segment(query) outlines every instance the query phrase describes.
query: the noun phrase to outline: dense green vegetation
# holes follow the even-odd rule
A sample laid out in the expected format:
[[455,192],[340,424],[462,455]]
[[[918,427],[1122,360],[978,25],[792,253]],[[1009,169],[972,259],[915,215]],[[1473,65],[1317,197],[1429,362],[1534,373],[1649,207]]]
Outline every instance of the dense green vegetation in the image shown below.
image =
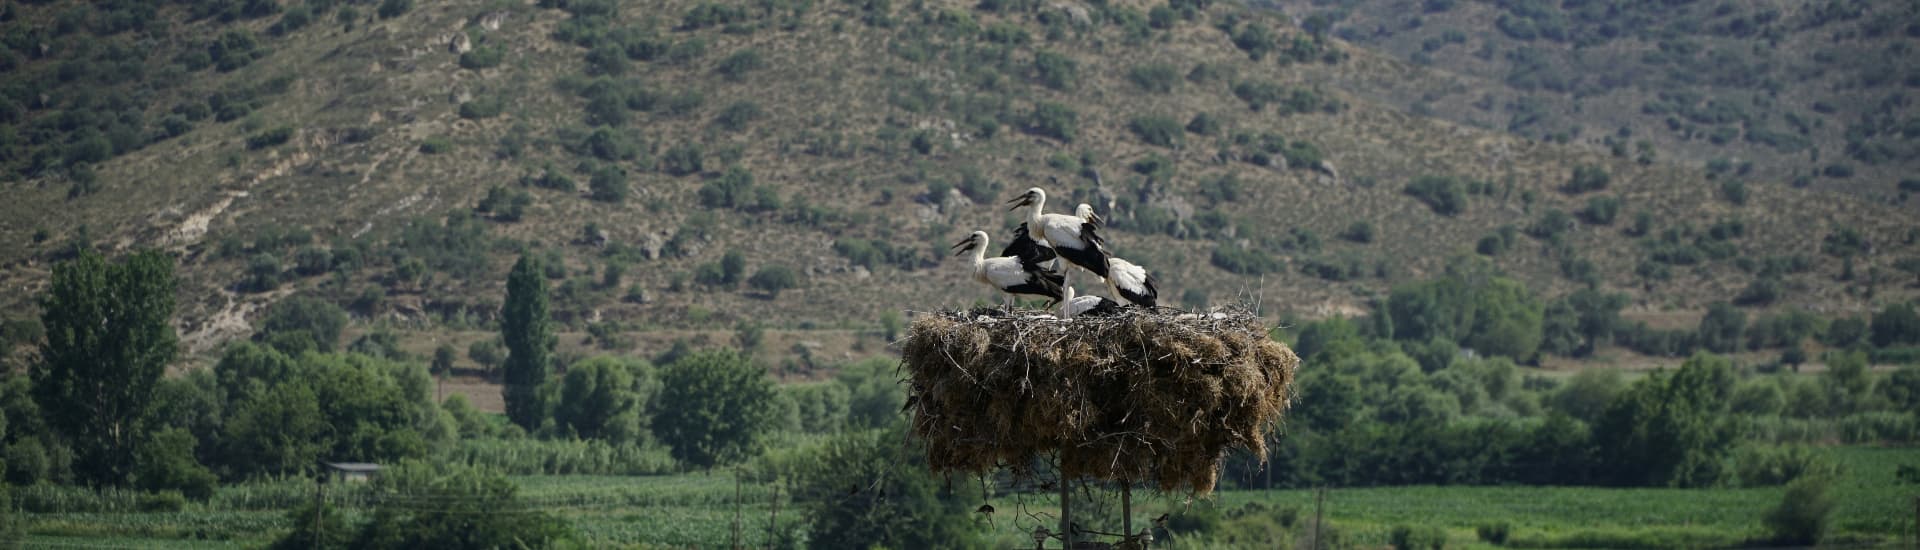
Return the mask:
[[[88,254],[61,265],[44,326],[85,339],[81,326],[127,335],[129,362],[94,361],[92,378],[114,380],[145,369],[151,382],[102,389],[140,389],[151,405],[126,412],[123,425],[169,427],[121,441],[61,418],[109,418],[94,412],[44,414],[72,406],[62,373],[66,338],[48,338],[33,377],[9,376],[5,382],[5,480],[22,488],[10,501],[35,537],[57,534],[36,518],[205,510],[223,540],[260,540],[259,525],[273,525],[277,545],[336,544],[374,548],[523,541],[710,543],[716,538],[607,533],[576,507],[660,506],[649,492],[528,498],[504,474],[659,474],[729,465],[758,491],[782,490],[799,518],[768,526],[771,539],[833,546],[999,540],[964,511],[978,501],[999,498],[1047,498],[1024,480],[999,480],[981,492],[942,486],[926,474],[899,421],[903,392],[882,360],[846,366],[835,381],[777,388],[754,359],[731,350],[675,350],[652,362],[608,357],[575,359],[563,375],[533,374],[527,425],[488,418],[456,397],[434,404],[428,368],[370,332],[339,353],[321,349],[337,339],[340,312],[324,302],[292,301],[274,311],[254,342],[231,344],[213,368],[161,380],[154,369],[172,354],[173,331],[158,318],[171,280],[169,259],[147,252],[115,265]],[[1566,380],[1527,374],[1512,361],[1538,355],[1549,308],[1497,273],[1474,272],[1470,261],[1440,279],[1398,287],[1374,318],[1310,322],[1293,331],[1295,347],[1314,368],[1302,371],[1297,406],[1264,465],[1238,454],[1227,457],[1224,484],[1229,489],[1419,485],[1527,485],[1697,488],[1707,494],[1784,487],[1777,505],[1723,527],[1550,531],[1487,522],[1472,527],[1521,546],[1570,544],[1570,540],[1689,540],[1708,545],[1818,542],[1837,532],[1861,541],[1890,535],[1897,523],[1837,521],[1832,493],[1854,491],[1838,480],[1893,475],[1884,465],[1857,473],[1807,444],[1913,444],[1920,436],[1912,402],[1920,391],[1920,366],[1875,375],[1866,369],[1868,351],[1920,341],[1912,306],[1890,306],[1860,328],[1851,351],[1834,351],[1817,377],[1763,371],[1705,353],[1627,383],[1616,371],[1591,370]],[[1233,542],[1251,529],[1292,537],[1305,527],[1298,514],[1256,506],[1219,517],[1183,510],[1165,536]],[[378,483],[352,487],[315,505],[297,487],[324,460],[390,464]],[[516,310],[533,351],[551,348],[540,300],[550,286],[535,262],[521,261],[505,302],[533,302]],[[1590,348],[1608,345],[1605,330],[1621,304],[1591,292],[1566,300],[1568,338]],[[1448,541],[1454,520],[1370,518],[1352,540]],[[1698,340],[1740,346],[1740,318],[1707,315]],[[109,297],[153,307],[121,318],[83,306]],[[94,531],[167,538],[170,519],[150,526]],[[782,497],[758,493],[753,502],[771,507]],[[758,337],[742,328],[741,344],[752,350]],[[1087,520],[1109,530],[1110,511]]]

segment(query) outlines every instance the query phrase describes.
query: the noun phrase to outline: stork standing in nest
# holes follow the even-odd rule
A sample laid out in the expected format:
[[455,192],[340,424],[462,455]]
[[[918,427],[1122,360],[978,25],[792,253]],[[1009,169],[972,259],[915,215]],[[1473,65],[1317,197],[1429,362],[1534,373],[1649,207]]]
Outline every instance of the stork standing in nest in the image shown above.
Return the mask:
[[[1138,306],[1153,307],[1157,305],[1157,281],[1143,267],[1115,256],[1108,255],[1108,274],[1104,278],[1111,295]],[[1089,226],[1098,227],[1104,222],[1093,210],[1092,206],[1082,202],[1075,208],[1075,216]]]
[[1044,269],[1028,270],[1028,264],[1018,257],[1005,257],[985,258],[985,251],[989,244],[989,236],[983,231],[974,231],[969,237],[955,244],[956,256],[971,253],[971,267],[973,279],[1008,295],[1008,311],[1012,310],[1012,301],[1022,294],[1046,297],[1050,300],[1049,308],[1062,299],[1063,276]]
[[1046,241],[1062,259],[1103,279],[1107,277],[1109,256],[1097,231],[1098,225],[1072,215],[1044,213],[1046,194],[1042,189],[1035,187],[1008,202],[1014,205],[1009,211],[1025,207],[1030,208],[1024,224],[1035,238]]

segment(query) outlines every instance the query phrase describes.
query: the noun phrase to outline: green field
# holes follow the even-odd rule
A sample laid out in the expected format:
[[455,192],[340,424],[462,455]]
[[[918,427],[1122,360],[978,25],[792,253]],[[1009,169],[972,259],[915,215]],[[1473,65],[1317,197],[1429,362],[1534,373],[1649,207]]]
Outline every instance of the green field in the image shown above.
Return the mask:
[[[1504,522],[1512,527],[1512,545],[1557,546],[1728,546],[1763,535],[1762,515],[1779,501],[1784,488],[1689,489],[1495,486],[1461,487],[1418,486],[1328,489],[1323,510],[1325,521],[1351,545],[1384,546],[1393,526],[1428,525],[1445,529],[1452,546],[1478,544],[1475,527]],[[595,547],[619,546],[720,547],[730,543],[737,513],[746,544],[764,544],[775,515],[773,486],[735,483],[730,475],[718,473],[636,477],[602,476],[520,476],[521,497],[567,519],[586,542]],[[284,512],[259,505],[272,499],[259,497],[291,490],[284,484],[226,487],[213,504],[195,504],[178,513],[83,513],[29,514],[24,517],[27,547],[145,548],[256,547],[290,526]],[[1846,469],[1832,491],[1836,503],[1829,540],[1893,545],[1913,538],[1913,499],[1920,495],[1920,486],[1898,483],[1894,471],[1900,464],[1920,464],[1920,448],[1843,447],[1827,450]],[[1312,489],[1262,491],[1226,490],[1188,505],[1176,495],[1137,494],[1134,502],[1135,531],[1162,513],[1211,508],[1229,518],[1248,515],[1293,516],[1285,535],[1255,531],[1257,537],[1296,536],[1305,531],[1314,511]],[[1001,494],[990,499],[998,510],[991,531],[1001,545],[1023,544],[1038,518],[1052,518],[1057,508],[1053,493]],[[1078,507],[1101,514],[1081,523],[1097,529],[1118,531],[1117,504],[1108,492],[1096,492]],[[801,509],[781,495],[777,519],[781,531],[792,531],[803,519]],[[367,513],[365,496],[335,493],[331,498],[357,515]],[[241,492],[254,492],[253,498],[235,498]]]

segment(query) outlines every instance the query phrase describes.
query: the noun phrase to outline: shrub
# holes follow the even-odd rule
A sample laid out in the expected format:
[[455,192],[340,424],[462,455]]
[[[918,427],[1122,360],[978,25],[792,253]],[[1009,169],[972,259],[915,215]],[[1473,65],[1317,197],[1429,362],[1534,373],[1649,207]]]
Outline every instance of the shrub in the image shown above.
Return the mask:
[[1178,69],[1172,65],[1161,63],[1134,66],[1129,70],[1128,75],[1129,80],[1141,89],[1148,92],[1164,94],[1171,93],[1182,77]]
[[1039,83],[1056,90],[1067,90],[1072,88],[1076,85],[1078,77],[1078,63],[1065,55],[1049,51],[1040,51],[1035,53],[1033,64],[1034,77]]
[[423,141],[419,147],[419,151],[424,154],[439,154],[448,152],[453,150],[454,146],[452,142],[445,136],[430,137]]
[[1185,128],[1189,132],[1208,136],[1217,135],[1223,130],[1224,124],[1216,117],[1207,113],[1197,113],[1189,122]]
[[463,69],[478,70],[495,67],[501,64],[504,59],[505,49],[496,45],[485,45],[473,49],[460,55],[459,64]]
[[1780,503],[1766,514],[1764,522],[1773,536],[1773,544],[1808,546],[1817,544],[1827,530],[1830,513],[1836,505],[1828,491],[1831,482],[1824,479],[1809,478],[1796,481],[1790,485]]
[[1476,534],[1480,540],[1496,545],[1504,545],[1509,538],[1512,528],[1511,523],[1500,521],[1500,522],[1481,524],[1475,527]]
[[1077,134],[1078,113],[1065,105],[1051,102],[1037,103],[1029,116],[1027,128],[1029,133],[1071,142]]
[[1446,532],[1441,528],[1425,525],[1416,526],[1396,525],[1390,530],[1389,541],[1392,547],[1398,550],[1439,550],[1445,547],[1446,541]]
[[1183,144],[1184,138],[1183,130],[1180,124],[1173,118],[1159,115],[1144,115],[1133,118],[1129,124],[1129,129],[1145,143],[1164,147],[1177,148]]
[[743,80],[751,72],[765,68],[767,63],[757,49],[747,48],[730,55],[721,61],[714,70],[729,80],[738,81]]
[[1369,222],[1363,221],[1356,221],[1349,225],[1347,229],[1340,234],[1341,238],[1357,243],[1369,243],[1373,241],[1374,237],[1374,228]]
[[413,6],[413,0],[384,0],[377,9],[378,16],[383,19],[387,19],[397,17],[409,11]]
[[594,170],[589,185],[592,199],[617,204],[624,202],[630,193],[624,169],[611,165],[604,165]]
[[1273,258],[1262,251],[1243,248],[1236,245],[1220,245],[1212,252],[1211,262],[1214,266],[1235,274],[1255,276],[1282,270],[1281,261]]
[[248,149],[255,150],[282,144],[290,140],[294,130],[291,126],[281,126],[254,135],[247,138],[246,143]]
[[683,176],[700,172],[704,169],[703,150],[698,144],[690,142],[683,142],[667,150],[661,158],[661,167],[666,173],[676,176]]
[[459,116],[466,119],[484,119],[496,117],[503,112],[504,102],[499,96],[486,96],[462,103],[459,108]]
[[1466,197],[1463,184],[1458,178],[1439,176],[1422,176],[1412,181],[1404,188],[1404,192],[1425,204],[1436,213],[1445,216],[1454,216],[1464,211],[1466,204]]
[[1250,79],[1234,84],[1233,91],[1235,96],[1247,103],[1251,110],[1260,111],[1268,104],[1280,101],[1285,97],[1285,89],[1278,83],[1266,80]]
[[1610,175],[1599,165],[1583,164],[1576,167],[1570,179],[1563,189],[1567,194],[1577,194],[1592,191],[1604,190],[1610,182]]
[[776,298],[781,291],[798,287],[798,277],[792,269],[777,265],[764,267],[757,271],[747,282],[751,287],[766,292],[771,296]]
[[1588,199],[1586,206],[1580,213],[1580,217],[1589,223],[1596,225],[1611,225],[1617,217],[1621,203],[1617,197],[1607,196],[1597,196]]
[[1832,478],[1840,473],[1839,467],[1808,448],[1797,446],[1774,447],[1746,446],[1734,455],[1739,485],[1746,487],[1779,486],[1805,478]]
[[756,102],[744,100],[729,105],[725,108],[715,117],[714,121],[717,126],[729,132],[736,132],[746,129],[749,124],[765,117],[765,112]]

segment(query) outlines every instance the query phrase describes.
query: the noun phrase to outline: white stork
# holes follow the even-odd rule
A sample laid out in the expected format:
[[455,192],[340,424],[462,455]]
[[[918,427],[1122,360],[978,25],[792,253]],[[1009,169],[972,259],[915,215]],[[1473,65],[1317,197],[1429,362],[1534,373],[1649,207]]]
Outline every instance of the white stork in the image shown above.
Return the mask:
[[983,231],[974,231],[971,235],[953,246],[957,251],[955,256],[972,252],[971,267],[974,279],[1009,295],[1009,303],[1016,296],[1022,294],[1046,297],[1051,300],[1048,307],[1062,299],[1061,287],[1065,277],[1046,271],[1030,271],[1025,268],[1021,259],[1016,257],[985,258],[985,250],[989,243],[988,235]]
[[1076,296],[1072,286],[1067,285],[1063,287],[1063,298],[1059,306],[1059,313],[1062,318],[1071,318],[1081,316],[1107,316],[1117,314],[1121,311],[1119,303],[1107,298],[1093,295],[1083,296]]
[[[1156,280],[1140,266],[1115,256],[1108,256],[1109,276],[1105,279],[1111,295],[1124,299],[1132,304],[1147,307],[1154,307],[1157,303],[1157,295]],[[1081,203],[1075,208],[1075,216],[1096,228],[1104,222],[1093,210],[1092,205]]]
[[1044,213],[1046,195],[1040,188],[1034,187],[1009,202],[1014,205],[1010,210],[1029,206],[1026,226],[1035,237],[1049,243],[1061,258],[1104,279],[1108,271],[1107,259],[1108,255],[1101,238],[1097,233],[1097,225],[1076,216]]

